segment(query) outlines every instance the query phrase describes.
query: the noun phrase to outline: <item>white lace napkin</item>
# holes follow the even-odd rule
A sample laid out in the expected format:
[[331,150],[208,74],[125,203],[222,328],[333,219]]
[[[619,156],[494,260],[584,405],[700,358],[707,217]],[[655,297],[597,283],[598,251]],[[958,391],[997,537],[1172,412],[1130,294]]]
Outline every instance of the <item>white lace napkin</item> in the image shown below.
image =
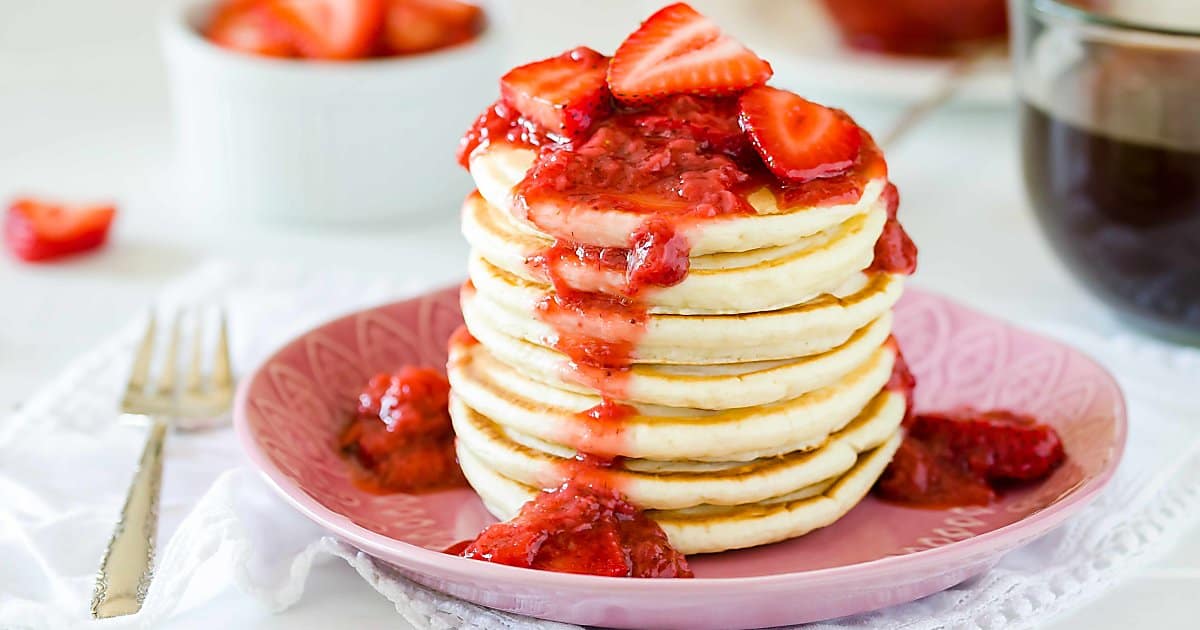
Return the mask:
[[[381,564],[328,536],[281,501],[247,467],[228,428],[169,438],[161,512],[160,555],[154,583],[142,613],[133,617],[90,623],[87,608],[93,575],[119,509],[143,437],[139,430],[113,425],[113,410],[141,324],[135,322],[85,356],[27,400],[20,411],[0,421],[0,628],[148,627],[213,595],[212,586],[233,582],[272,609],[284,609],[303,597],[305,579],[315,561],[340,556],[418,628],[560,628],[565,626],[487,610],[415,585]],[[1200,382],[1200,352],[1173,348],[1134,337],[1100,338],[1062,326],[1046,329],[1103,361],[1117,376],[1129,398],[1131,429],[1125,460],[1111,486],[1090,508],[1050,535],[1007,556],[989,573],[922,601],[826,623],[818,627],[992,628],[1029,626],[1092,599],[1155,552],[1166,548],[1200,518]],[[277,265],[244,269],[211,263],[170,287],[159,302],[165,311],[189,302],[226,304],[230,312],[235,361],[242,372],[294,335],[337,314],[400,297],[427,287],[335,274],[304,274]]]

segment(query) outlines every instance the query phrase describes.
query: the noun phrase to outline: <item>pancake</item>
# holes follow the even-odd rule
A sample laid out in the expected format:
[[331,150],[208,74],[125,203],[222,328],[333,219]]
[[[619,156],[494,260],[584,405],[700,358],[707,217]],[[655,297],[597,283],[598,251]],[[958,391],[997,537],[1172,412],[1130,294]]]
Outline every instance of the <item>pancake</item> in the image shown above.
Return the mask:
[[[833,523],[852,509],[865,495],[884,470],[902,440],[902,430],[897,430],[880,446],[859,456],[852,467],[834,481],[822,481],[811,489],[803,488],[782,500],[769,500],[733,506],[700,506],[677,510],[651,510],[646,513],[663,528],[675,549],[685,554],[706,553],[757,546],[800,536]],[[513,518],[524,503],[535,497],[538,490],[505,477],[485,466],[475,454],[460,445],[458,451],[460,464],[465,476],[493,515],[502,520]]]
[[[868,183],[857,203],[814,207],[779,208],[773,194],[765,189],[750,194],[748,200],[756,211],[756,215],[731,217],[725,220],[706,222],[702,225],[680,225],[679,229],[691,246],[693,255],[699,256],[719,252],[740,252],[791,244],[806,237],[829,229],[856,215],[863,214],[877,202],[886,184],[886,177],[881,177]],[[513,207],[512,192],[533,164],[537,152],[505,143],[492,143],[471,154],[470,171],[479,191],[488,202],[512,216],[518,216]],[[570,227],[572,240],[597,246],[627,247],[630,234],[635,233],[645,219],[643,214],[601,209],[600,214],[604,220],[572,221]],[[562,212],[564,218],[572,217],[572,212]],[[535,229],[526,223],[526,230],[531,232]]]
[[[894,404],[871,405],[842,432],[830,436],[817,449],[743,462],[712,462],[620,460],[610,468],[597,468],[588,472],[588,480],[619,489],[629,501],[645,509],[675,509],[705,505],[741,505],[780,496],[842,474],[854,465],[860,452],[873,449],[888,439],[899,426],[904,414],[903,400],[899,396],[886,399]],[[573,449],[531,438],[501,427],[469,407],[456,397],[452,397],[450,409],[460,447],[468,449],[489,467],[509,479],[541,489],[555,489],[575,475],[577,468]]]
[[[621,322],[614,326],[600,316],[575,317],[572,323],[579,334],[611,343],[633,344],[630,359],[633,363],[652,363],[700,365],[777,360],[822,353],[841,345],[856,331],[890,310],[902,292],[903,276],[883,273],[857,274],[833,292],[797,306],[781,310],[735,315],[677,315],[649,314],[642,328],[633,330]],[[481,258],[473,257],[471,265],[472,284],[463,288],[462,307],[472,319],[487,318],[493,326],[510,336],[543,346],[552,346],[559,333],[538,315],[538,303],[543,300],[546,288],[521,279],[491,265]]]
[[890,392],[880,392],[890,377],[896,356],[889,344],[877,349],[868,360],[829,386],[775,404],[746,408],[715,411],[637,404],[638,414],[623,420],[618,431],[605,431],[580,413],[601,403],[599,395],[563,390],[528,378],[516,369],[496,359],[483,344],[451,344],[448,374],[454,392],[463,402],[509,430],[600,455],[665,460],[682,459],[704,461],[743,461],[817,447],[831,433],[842,429],[868,406]]
[[464,310],[464,317],[471,334],[497,358],[531,378],[558,388],[583,393],[595,392],[596,378],[607,377],[609,389],[620,389],[616,397],[636,403],[715,410],[747,407],[774,403],[831,385],[867,361],[886,341],[891,331],[892,315],[890,311],[857,331],[842,345],[823,353],[786,360],[704,365],[637,364],[632,366],[617,379],[574,369],[567,356],[558,351],[507,335],[496,329],[488,318]]
[[[881,201],[823,231],[781,245],[745,251],[691,256],[688,274],[679,284],[646,292],[640,298],[655,312],[686,314],[693,313],[748,313],[790,307],[836,289],[854,275],[869,266],[874,257],[874,246],[880,235],[887,217]],[[463,233],[477,255],[504,271],[529,281],[546,284],[545,273],[527,264],[527,260],[545,251],[553,242],[517,227],[518,221],[473,193],[464,203],[462,218]],[[626,292],[624,272],[573,263],[560,266],[557,271],[563,281],[575,290],[621,295]]]

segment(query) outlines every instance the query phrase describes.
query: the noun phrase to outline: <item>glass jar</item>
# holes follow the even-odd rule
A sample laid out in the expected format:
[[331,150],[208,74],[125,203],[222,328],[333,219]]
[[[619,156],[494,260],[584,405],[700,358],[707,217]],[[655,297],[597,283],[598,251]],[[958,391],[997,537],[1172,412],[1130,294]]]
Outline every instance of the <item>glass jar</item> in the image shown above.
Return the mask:
[[1021,140],[1026,188],[1042,228],[1059,256],[1085,285],[1142,329],[1177,340],[1200,344],[1200,2],[1193,0],[1012,0],[1014,31],[1013,55],[1019,89]]

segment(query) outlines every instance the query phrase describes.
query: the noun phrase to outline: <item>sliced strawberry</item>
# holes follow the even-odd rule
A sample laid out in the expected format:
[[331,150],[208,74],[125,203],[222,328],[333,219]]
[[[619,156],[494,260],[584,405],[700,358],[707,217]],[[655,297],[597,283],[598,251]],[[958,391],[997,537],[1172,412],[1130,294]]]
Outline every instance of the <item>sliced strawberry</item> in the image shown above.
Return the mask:
[[113,205],[100,205],[72,208],[30,199],[18,199],[9,208],[5,219],[4,234],[6,244],[15,255],[27,261],[42,261],[96,248],[104,243],[116,212]]
[[457,0],[387,0],[382,36],[382,53],[392,55],[413,54],[450,46],[470,40],[481,30],[483,23],[483,12],[477,5]]
[[270,7],[273,15],[287,30],[302,55],[309,58],[333,60],[347,60],[367,57],[371,53],[383,22],[384,12],[384,0],[271,0]]
[[626,102],[642,102],[673,94],[685,93],[707,95],[733,94],[754,86],[764,84],[773,74],[770,65],[740,43],[727,35],[714,23],[683,2],[663,8],[651,16],[617,48],[608,71],[607,80],[612,93],[620,100]]
[[293,57],[298,53],[287,32],[274,18],[265,0],[227,0],[217,6],[205,32],[207,38],[218,45],[233,50],[260,55],[278,57]]
[[862,131],[844,112],[819,105],[790,92],[771,87],[762,86],[750,89],[741,96],[739,121],[767,166],[777,177],[795,184],[844,174],[857,162],[862,141]]
[[502,98],[522,115],[549,133],[566,140],[576,139],[589,129],[594,119],[608,107],[609,99],[605,81],[609,58],[587,47],[578,47],[560,55],[514,68],[502,77],[500,82]]

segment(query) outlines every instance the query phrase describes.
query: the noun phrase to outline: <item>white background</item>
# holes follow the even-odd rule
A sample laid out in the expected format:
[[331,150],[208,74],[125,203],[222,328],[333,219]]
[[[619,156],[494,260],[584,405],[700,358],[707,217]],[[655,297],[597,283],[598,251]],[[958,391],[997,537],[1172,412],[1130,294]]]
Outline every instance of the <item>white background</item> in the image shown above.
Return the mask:
[[[466,247],[458,235],[454,208],[421,224],[363,233],[253,227],[219,222],[181,211],[185,202],[172,194],[170,121],[155,26],[161,3],[149,0],[0,0],[0,202],[23,192],[73,199],[115,199],[122,206],[112,243],[103,253],[52,265],[27,266],[0,255],[0,410],[14,409],[27,394],[71,359],[144,309],[164,282],[207,258],[289,260],[300,265],[402,274],[418,273],[434,282],[453,282],[465,273]],[[1041,241],[1021,188],[1015,133],[1009,110],[952,109],[940,113],[887,153],[893,177],[903,193],[902,218],[922,250],[918,283],[1017,322],[1064,321],[1106,332],[1122,326],[1068,277]],[[343,565],[331,563],[315,571],[302,604],[275,617],[235,590],[220,592],[215,600],[177,619],[174,628],[245,627],[279,628],[404,627],[389,604]],[[1194,628],[1194,597],[1200,585],[1200,534],[1197,530],[1187,541],[1098,601],[1050,626],[1056,628]],[[654,7],[644,2],[584,2],[520,0],[509,17],[521,34],[513,38],[511,60],[544,56],[583,42],[608,51]],[[834,100],[878,133],[899,111],[896,103]],[[452,146],[430,154],[429,162],[450,164]],[[752,45],[755,32],[740,24],[729,27]],[[732,12],[731,3],[696,2],[724,14]]]

